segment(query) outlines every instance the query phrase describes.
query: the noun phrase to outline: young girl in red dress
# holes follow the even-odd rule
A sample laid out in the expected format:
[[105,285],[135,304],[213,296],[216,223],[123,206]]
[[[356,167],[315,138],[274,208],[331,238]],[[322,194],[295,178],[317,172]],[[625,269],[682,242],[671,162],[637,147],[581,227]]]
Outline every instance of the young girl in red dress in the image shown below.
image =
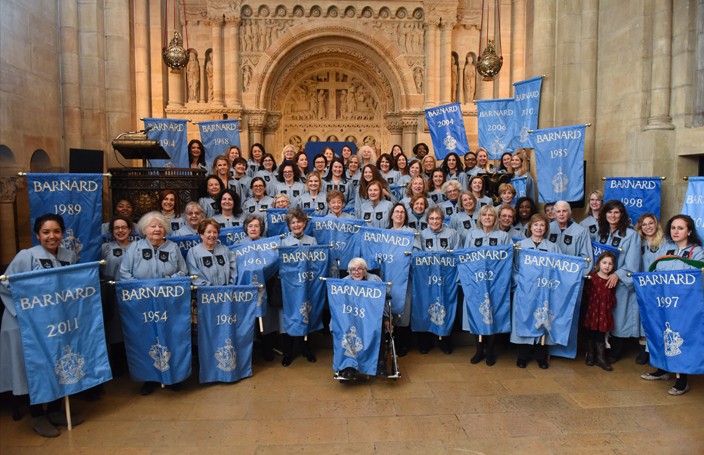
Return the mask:
[[609,276],[614,273],[616,261],[615,254],[607,250],[598,256],[594,272],[589,275],[591,279],[586,282],[586,293],[588,300],[588,306],[585,319],[585,326],[588,330],[588,348],[585,363],[589,366],[597,365],[606,371],[613,370],[605,355],[605,334],[612,330],[614,326],[612,311],[616,304],[615,287],[608,287]]

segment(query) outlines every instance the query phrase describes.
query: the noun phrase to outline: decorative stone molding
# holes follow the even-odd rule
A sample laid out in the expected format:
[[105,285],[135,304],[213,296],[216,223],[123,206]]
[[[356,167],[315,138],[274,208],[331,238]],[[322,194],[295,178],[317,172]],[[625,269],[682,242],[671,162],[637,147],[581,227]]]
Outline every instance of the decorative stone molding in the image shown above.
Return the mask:
[[254,132],[262,132],[265,125],[266,120],[267,112],[263,110],[259,110],[255,111],[246,111],[247,124],[250,130]]
[[280,112],[269,112],[266,117],[265,128],[268,131],[276,131],[279,127],[282,115]]
[[403,125],[399,113],[391,113],[386,115],[384,119],[385,121],[385,125],[387,129],[390,133],[401,133],[403,129]]
[[17,177],[0,177],[0,203],[14,203],[16,198],[17,190]]

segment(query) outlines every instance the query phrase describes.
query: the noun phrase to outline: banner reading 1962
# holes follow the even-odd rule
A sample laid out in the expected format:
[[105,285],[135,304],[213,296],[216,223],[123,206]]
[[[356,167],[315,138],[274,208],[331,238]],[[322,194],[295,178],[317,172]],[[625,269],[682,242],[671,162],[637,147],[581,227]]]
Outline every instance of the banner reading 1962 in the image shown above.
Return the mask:
[[470,151],[466,135],[465,127],[462,115],[461,105],[458,102],[424,110],[432,141],[435,155],[438,160],[442,160],[451,152],[457,153],[461,158]]
[[[30,226],[34,225],[36,218],[47,213],[51,213],[59,215],[63,218],[65,226],[62,243],[63,247],[76,253],[79,258],[80,262],[95,261],[101,259],[102,190],[104,178],[102,174],[27,174],[30,208]],[[36,236],[32,235],[34,245],[39,244]]]

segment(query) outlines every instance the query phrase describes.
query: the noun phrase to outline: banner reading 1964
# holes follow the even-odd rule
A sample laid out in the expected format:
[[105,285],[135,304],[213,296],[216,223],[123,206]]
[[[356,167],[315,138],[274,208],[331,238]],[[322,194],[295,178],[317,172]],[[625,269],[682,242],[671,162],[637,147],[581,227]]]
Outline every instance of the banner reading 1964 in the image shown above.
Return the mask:
[[[36,218],[47,213],[61,215],[66,225],[62,242],[63,247],[76,253],[79,258],[80,262],[85,262],[99,260],[101,256],[102,190],[104,178],[102,174],[27,174],[30,208],[30,226],[33,226]],[[39,243],[35,235],[31,235],[34,246]]]
[[106,348],[97,262],[88,263],[16,274],[10,276],[10,287],[20,327],[31,404],[44,403],[91,388],[112,378]]
[[469,145],[467,139],[460,103],[454,103],[424,110],[432,141],[435,155],[438,160],[442,160],[451,152],[457,153],[461,158],[470,151]]

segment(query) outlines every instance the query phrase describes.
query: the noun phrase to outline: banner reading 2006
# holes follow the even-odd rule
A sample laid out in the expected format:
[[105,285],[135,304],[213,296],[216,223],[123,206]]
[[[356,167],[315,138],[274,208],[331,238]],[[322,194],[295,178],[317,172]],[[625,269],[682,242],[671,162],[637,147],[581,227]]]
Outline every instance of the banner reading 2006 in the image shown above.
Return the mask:
[[10,275],[10,287],[20,327],[31,404],[44,403],[88,389],[112,379],[105,342],[97,262]]
[[584,151],[585,125],[572,126],[535,130],[531,139],[535,148],[539,202],[554,202],[559,200],[572,201],[582,200],[584,196]]
[[460,103],[454,103],[424,110],[426,118],[429,127],[435,155],[438,160],[442,160],[451,152],[457,153],[461,158],[470,151],[469,145],[467,139]]
[[142,280],[118,281],[115,286],[121,318],[130,374],[135,381],[153,381],[168,385],[184,381],[191,373],[191,304],[190,279],[186,277]]
[[234,382],[252,375],[252,347],[254,335],[254,314],[257,304],[258,286],[199,286],[197,293],[198,319],[198,344],[200,371],[199,376],[201,383],[214,382]]
[[[36,218],[48,212],[62,216],[65,226],[62,243],[63,247],[76,253],[81,262],[85,262],[99,260],[101,255],[102,194],[103,174],[27,174],[30,208],[30,226],[33,226]],[[36,236],[32,235],[34,245],[39,244]]]
[[487,150],[489,159],[501,159],[502,154],[513,149],[510,146],[515,133],[515,104],[514,99],[510,99],[477,100],[478,124],[478,136],[479,146]]
[[456,257],[449,253],[435,252],[414,252],[412,256],[412,299],[411,326],[413,331],[424,332],[431,332],[439,336],[446,336],[450,334],[456,313],[457,293],[457,278]]
[[633,274],[633,280],[643,325],[650,354],[650,363],[655,367],[671,372],[693,374],[704,374],[704,294],[702,280],[702,272],[698,270],[678,270]]

